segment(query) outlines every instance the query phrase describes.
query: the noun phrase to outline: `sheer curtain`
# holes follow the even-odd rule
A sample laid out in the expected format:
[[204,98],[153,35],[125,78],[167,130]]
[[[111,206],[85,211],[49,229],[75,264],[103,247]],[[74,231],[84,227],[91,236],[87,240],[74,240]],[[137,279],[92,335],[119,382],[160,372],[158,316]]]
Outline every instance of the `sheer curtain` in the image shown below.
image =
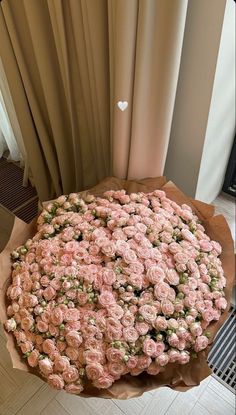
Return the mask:
[[2,92],[0,90],[0,158],[6,150],[10,150],[9,151],[8,159],[11,160],[18,161],[22,159],[22,157],[16,141],[14,135],[10,122],[7,112]]
[[3,68],[1,60],[0,61],[0,156],[1,158],[5,150],[9,151],[8,159],[11,160],[18,161],[22,160],[21,152],[17,143],[16,139],[11,123],[9,116],[12,118],[10,114],[15,112],[11,98],[9,89],[7,83],[6,77]]
[[25,149],[21,132],[14,107],[9,88],[5,72],[3,68],[2,62],[0,57],[0,157],[2,157],[5,151],[9,161],[20,161],[21,166],[25,166],[24,175],[23,185],[27,185],[28,167],[28,163]]

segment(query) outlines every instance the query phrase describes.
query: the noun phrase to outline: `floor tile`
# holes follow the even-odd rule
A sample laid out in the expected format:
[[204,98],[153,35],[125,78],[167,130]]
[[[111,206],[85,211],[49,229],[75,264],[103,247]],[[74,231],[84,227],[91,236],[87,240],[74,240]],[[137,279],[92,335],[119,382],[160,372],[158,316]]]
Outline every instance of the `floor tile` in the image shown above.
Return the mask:
[[236,398],[234,394],[222,384],[213,377],[211,377],[211,379],[208,385],[215,393],[226,401],[232,406],[235,407],[235,400]]
[[190,415],[210,415],[210,411],[209,413],[208,410],[202,406],[197,402],[194,407],[190,413]]
[[215,415],[235,415],[235,408],[229,404],[226,400],[223,399],[221,395],[213,390],[208,386],[207,388],[200,397],[198,403],[208,410],[210,414]]

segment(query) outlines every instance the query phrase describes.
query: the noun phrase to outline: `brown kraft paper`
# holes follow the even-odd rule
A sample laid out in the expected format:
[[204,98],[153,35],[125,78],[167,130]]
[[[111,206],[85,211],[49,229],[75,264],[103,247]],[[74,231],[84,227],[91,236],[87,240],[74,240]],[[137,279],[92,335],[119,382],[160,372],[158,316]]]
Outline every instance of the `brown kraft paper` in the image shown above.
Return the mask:
[[[185,365],[181,365],[174,363],[169,363],[166,367],[164,371],[155,376],[150,375],[145,372],[138,376],[125,375],[121,379],[117,381],[107,390],[99,390],[88,384],[83,393],[78,396],[123,399],[140,396],[145,392],[163,386],[167,386],[175,390],[181,391],[185,391],[197,385],[205,378],[212,373],[207,363],[207,357],[212,343],[217,332],[227,318],[231,300],[231,296],[234,283],[234,257],[233,242],[229,228],[225,219],[222,215],[214,216],[214,207],[199,201],[194,200],[188,197],[171,182],[167,182],[165,177],[151,178],[140,180],[127,181],[118,179],[113,177],[108,177],[87,192],[101,197],[106,190],[116,190],[125,189],[127,193],[138,192],[150,192],[160,188],[166,192],[167,197],[179,204],[187,203],[202,221],[207,233],[211,239],[218,241],[222,247],[221,259],[227,283],[225,290],[226,298],[228,302],[227,310],[222,314],[220,320],[209,325],[207,330],[211,332],[210,344],[207,349],[199,353],[197,358],[191,359],[189,363]],[[33,220],[30,224],[26,224],[16,217],[10,238],[5,248],[0,255],[0,268],[1,272],[0,285],[0,319],[3,324],[7,320],[6,309],[7,304],[6,289],[10,285],[11,267],[10,254],[13,249],[20,245],[25,243],[27,239],[32,237],[36,231],[36,220]],[[41,377],[37,371],[30,368],[22,357],[20,350],[17,348],[13,334],[5,332],[7,341],[6,345],[11,357],[13,368],[20,369],[32,373],[37,376]],[[44,202],[44,206],[49,202]]]

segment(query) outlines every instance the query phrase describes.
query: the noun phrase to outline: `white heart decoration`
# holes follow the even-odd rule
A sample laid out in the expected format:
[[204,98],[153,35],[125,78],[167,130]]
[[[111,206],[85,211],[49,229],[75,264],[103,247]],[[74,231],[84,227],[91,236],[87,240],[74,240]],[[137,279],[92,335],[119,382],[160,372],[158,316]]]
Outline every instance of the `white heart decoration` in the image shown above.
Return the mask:
[[126,101],[119,101],[117,104],[118,108],[122,111],[126,111],[125,110],[128,106],[128,102]]

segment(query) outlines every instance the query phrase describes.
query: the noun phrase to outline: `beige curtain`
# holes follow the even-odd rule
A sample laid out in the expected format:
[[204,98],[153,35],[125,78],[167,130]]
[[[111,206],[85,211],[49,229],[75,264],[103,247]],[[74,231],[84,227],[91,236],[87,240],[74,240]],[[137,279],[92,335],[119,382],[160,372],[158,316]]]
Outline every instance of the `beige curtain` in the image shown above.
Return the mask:
[[[41,200],[50,198],[57,194],[71,192],[92,186],[104,177],[111,174],[124,178],[139,178],[162,175],[168,144],[179,69],[187,5],[187,0],[7,0],[2,0],[0,11],[0,51],[20,125],[33,177]],[[128,107],[122,112],[117,105],[117,101],[128,101]]]

